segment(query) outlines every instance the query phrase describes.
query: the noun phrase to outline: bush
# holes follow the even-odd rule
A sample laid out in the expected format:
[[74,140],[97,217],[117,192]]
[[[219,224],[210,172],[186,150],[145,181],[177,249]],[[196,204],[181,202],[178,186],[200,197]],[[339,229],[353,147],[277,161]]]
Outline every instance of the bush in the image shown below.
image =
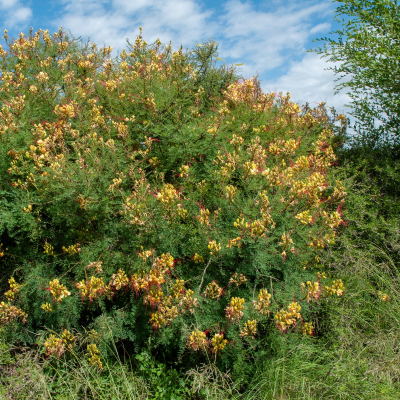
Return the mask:
[[342,281],[327,282],[318,254],[335,240],[335,232],[342,222],[343,186],[328,174],[335,157],[331,144],[335,128],[322,103],[317,109],[301,108],[288,95],[261,92],[258,79],[240,80],[233,68],[215,66],[217,46],[213,41],[196,45],[192,51],[173,51],[170,45],[163,47],[159,41],[150,46],[140,37],[114,60],[111,56],[112,49],[74,40],[61,30],[52,37],[45,30],[7,42],[9,51],[1,50],[0,121],[1,250],[5,299],[0,306],[0,317],[14,343],[39,343],[47,357],[65,354],[76,346],[86,347],[90,362],[100,369],[108,347],[95,344],[116,340],[120,352],[138,353],[146,346],[163,362],[190,365],[217,359],[221,368],[233,367],[238,377],[277,347],[282,333],[319,334],[314,321],[318,316],[318,300],[343,294]]

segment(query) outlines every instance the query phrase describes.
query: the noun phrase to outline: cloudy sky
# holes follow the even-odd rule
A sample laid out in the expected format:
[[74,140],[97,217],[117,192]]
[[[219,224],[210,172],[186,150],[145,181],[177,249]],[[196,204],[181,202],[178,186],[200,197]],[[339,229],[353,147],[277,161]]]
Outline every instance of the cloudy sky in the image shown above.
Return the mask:
[[244,77],[249,78],[257,74],[265,91],[290,92],[293,99],[301,104],[308,102],[313,106],[322,101],[334,107],[340,112],[346,112],[345,104],[349,103],[349,98],[344,91],[334,96],[335,77],[332,71],[323,70],[333,65],[315,53],[307,53],[306,50],[318,47],[318,43],[311,42],[316,38],[335,37],[328,33],[341,27],[333,19],[337,4],[329,0],[192,0],[64,0],[48,1],[0,0],[0,30],[8,29],[10,36],[16,37],[19,32],[27,33],[32,25],[35,31],[40,28],[55,32],[61,26],[75,36],[88,37],[97,44],[111,46],[118,51],[124,48],[127,38],[133,42],[142,26],[144,39],[149,43],[159,38],[164,43],[172,42],[174,49],[181,45],[185,48],[192,48],[195,44],[211,38],[219,44],[219,56],[228,63],[245,63],[240,67]]

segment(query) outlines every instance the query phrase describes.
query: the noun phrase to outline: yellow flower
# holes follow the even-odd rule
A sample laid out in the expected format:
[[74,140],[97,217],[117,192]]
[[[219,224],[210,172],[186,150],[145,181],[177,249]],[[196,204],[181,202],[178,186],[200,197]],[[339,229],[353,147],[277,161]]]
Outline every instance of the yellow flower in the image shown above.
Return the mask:
[[47,301],[46,303],[45,303],[41,305],[41,309],[42,309],[46,312],[52,312],[53,310],[51,306]]
[[304,211],[296,215],[295,218],[299,220],[304,224],[308,224],[312,222],[312,217],[310,214],[310,210],[306,210],[308,211]]
[[256,334],[257,334],[257,320],[253,320],[253,321],[248,320],[244,325],[243,331],[241,331],[240,336],[243,337],[250,337],[254,339]]
[[226,339],[225,340],[223,334],[215,334],[211,341],[211,345],[212,347],[211,351],[215,354],[216,354],[224,349],[227,343],[228,343]]
[[49,288],[48,288],[53,297],[53,301],[60,302],[61,302],[64,297],[68,297],[72,294],[67,290],[65,286],[60,283],[58,279],[54,279],[54,280],[49,282]]
[[338,296],[339,296],[343,295],[345,288],[341,279],[337,279],[339,280],[334,280],[332,285],[330,286],[325,286],[325,290],[327,294],[327,295],[332,296],[336,294]]
[[196,329],[195,331],[192,331],[187,343],[187,346],[191,348],[195,351],[204,350],[206,350],[208,346],[208,342],[206,338],[206,334],[200,330]]
[[207,285],[206,291],[204,293],[205,297],[211,298],[212,299],[216,299],[220,297],[221,297],[224,292],[222,288],[220,287],[219,286],[215,280]]
[[60,357],[65,351],[65,344],[63,340],[59,338],[58,339],[55,335],[51,334],[49,338],[45,341],[44,346],[45,344],[45,352],[47,356],[55,355],[56,357]]
[[209,249],[211,255],[217,256],[219,252],[221,249],[221,244],[218,243],[217,244],[215,240],[214,241],[210,241],[208,245],[208,249]]
[[313,333],[314,327],[312,323],[309,323],[305,322],[302,327],[303,335],[313,335]]
[[89,357],[88,361],[91,366],[98,367],[101,371],[102,369],[102,363],[98,355],[99,353],[99,351],[96,344],[89,344],[88,346],[87,344],[87,349],[88,353],[86,355],[90,356]]
[[269,306],[271,305],[270,300],[272,296],[268,291],[267,289],[261,289],[259,293],[257,301],[253,301],[253,305],[255,310],[259,312],[260,314],[267,315],[270,313]]
[[195,262],[196,263],[204,262],[204,258],[198,254],[196,252],[195,255],[194,254],[193,259]]
[[226,309],[226,313],[227,319],[231,321],[234,320],[238,320],[243,317],[243,312],[245,300],[243,298],[233,297],[232,298],[229,305],[228,305]]
[[286,332],[290,326],[296,324],[296,320],[301,318],[300,309],[301,311],[301,307],[297,302],[293,302],[287,307],[287,311],[283,309],[278,312],[275,316],[276,322],[278,329],[282,332]]

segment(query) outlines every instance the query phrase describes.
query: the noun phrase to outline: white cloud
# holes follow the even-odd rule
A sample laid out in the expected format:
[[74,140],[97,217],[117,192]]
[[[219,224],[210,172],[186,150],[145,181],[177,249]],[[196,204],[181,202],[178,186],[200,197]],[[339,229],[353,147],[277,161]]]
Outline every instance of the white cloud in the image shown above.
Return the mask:
[[310,34],[314,34],[320,32],[326,32],[331,29],[331,24],[326,22],[325,23],[321,23],[313,27],[309,32]]
[[298,56],[303,53],[311,33],[313,18],[325,16],[331,12],[330,3],[322,3],[306,6],[302,4],[289,4],[285,7],[280,7],[271,12],[264,12],[256,10],[249,2],[243,3],[238,0],[232,0],[225,3],[226,14],[221,17],[224,39],[221,44],[221,51],[228,56],[246,63],[242,73],[247,76],[253,76],[257,70],[261,75],[265,72],[285,65],[294,56]]
[[75,35],[90,36],[93,41],[110,45],[121,50],[125,47],[127,37],[133,42],[139,32],[139,26],[143,27],[145,39],[149,42],[155,41],[158,37],[166,44],[171,40],[176,47],[181,44],[185,46],[192,46],[194,42],[206,36],[208,32],[213,30],[213,23],[208,20],[212,13],[211,11],[203,11],[198,3],[193,0],[169,0],[161,1],[157,0],[137,1],[120,0],[106,1],[66,0],[65,5],[65,11],[60,19],[55,21],[55,25],[66,27]]
[[32,11],[30,7],[23,6],[18,0],[0,0],[1,17],[0,21],[4,20],[3,24],[6,29],[10,30],[16,27],[22,26],[22,24],[30,20],[32,16]]
[[0,0],[0,9],[5,9],[10,8],[17,4],[18,2],[18,0]]
[[325,59],[321,59],[319,54],[311,53],[307,53],[301,61],[293,63],[289,69],[288,73],[273,81],[262,82],[263,89],[267,92],[273,91],[278,92],[290,93],[293,101],[303,104],[308,101],[311,107],[315,107],[317,103],[324,102],[329,106],[335,107],[338,112],[345,113],[350,110],[343,105],[350,103],[351,99],[343,90],[334,96],[335,76],[333,71],[323,69],[333,67],[333,63],[327,63]]

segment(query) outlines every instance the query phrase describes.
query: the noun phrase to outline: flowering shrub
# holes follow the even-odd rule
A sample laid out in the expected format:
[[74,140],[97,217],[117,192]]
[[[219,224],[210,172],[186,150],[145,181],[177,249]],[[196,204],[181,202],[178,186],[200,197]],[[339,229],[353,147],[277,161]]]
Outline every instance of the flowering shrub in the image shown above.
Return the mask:
[[[162,46],[160,40],[149,46],[140,36],[114,60],[111,48],[78,42],[60,31],[51,36],[46,30],[10,40],[5,32],[5,48],[0,48],[2,79],[0,85],[1,182],[1,257],[11,283],[0,308],[1,323],[13,324],[14,339],[32,340],[29,333],[51,326],[57,331],[95,327],[101,336],[110,337],[102,324],[104,317],[111,319],[112,336],[138,348],[150,341],[175,355],[178,348],[181,356],[192,353],[221,357],[260,338],[269,330],[284,334],[297,332],[312,335],[315,326],[302,320],[317,301],[344,294],[341,280],[322,286],[318,253],[334,242],[337,229],[342,223],[341,209],[345,193],[342,185],[328,174],[335,157],[331,143],[335,130],[323,104],[314,109],[293,104],[288,94],[263,93],[256,78],[243,80],[231,68],[214,66],[215,42],[199,44],[192,52],[172,51],[171,45]],[[45,343],[46,355],[62,355],[75,339],[51,335]],[[87,346],[89,362],[101,369],[100,351],[95,343]]]

